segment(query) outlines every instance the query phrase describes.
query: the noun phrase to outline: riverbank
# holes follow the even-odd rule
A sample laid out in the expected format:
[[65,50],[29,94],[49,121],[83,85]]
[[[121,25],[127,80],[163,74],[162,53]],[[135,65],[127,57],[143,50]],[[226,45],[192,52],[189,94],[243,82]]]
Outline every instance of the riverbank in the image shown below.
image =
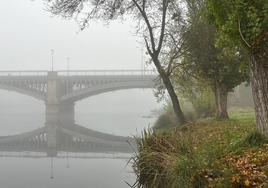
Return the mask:
[[254,113],[250,112],[232,112],[230,120],[223,121],[217,121],[213,119],[202,119],[195,123],[192,123],[182,127],[178,127],[166,130],[156,131],[145,131],[141,139],[138,140],[139,149],[137,155],[133,158],[135,171],[138,177],[137,186],[161,188],[218,187],[264,187],[268,186],[268,147],[267,140],[263,139],[255,130],[255,124]]

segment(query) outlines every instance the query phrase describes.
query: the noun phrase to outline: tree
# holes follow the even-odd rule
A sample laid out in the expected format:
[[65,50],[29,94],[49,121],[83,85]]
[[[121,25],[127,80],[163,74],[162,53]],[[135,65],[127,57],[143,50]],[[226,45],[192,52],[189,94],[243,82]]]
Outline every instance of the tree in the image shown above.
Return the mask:
[[250,55],[251,86],[252,86],[256,114],[257,128],[258,132],[268,138],[268,0],[262,0],[255,1],[249,0],[208,0],[209,4],[209,9],[211,21],[213,22],[219,31],[220,40],[218,42],[218,46],[227,41],[234,41],[238,46],[242,44]]
[[242,49],[229,43],[226,43],[220,47],[216,47],[217,35],[217,28],[209,23],[206,15],[207,5],[207,1],[201,0],[199,1],[187,0],[188,14],[188,25],[187,30],[184,35],[185,41],[185,47],[187,52],[184,56],[184,61],[186,71],[202,80],[203,79],[208,82],[213,92],[214,92],[216,108],[216,117],[219,119],[228,119],[227,102],[228,92],[230,92],[238,85],[247,79],[247,69],[242,66],[245,59],[246,55]]
[[49,11],[56,15],[60,15],[66,18],[82,16],[81,27],[83,29],[87,26],[90,19],[102,19],[107,21],[129,15],[133,16],[137,24],[137,33],[142,35],[146,49],[160,76],[166,88],[172,102],[174,111],[180,123],[185,123],[186,121],[183,113],[181,109],[178,97],[175,92],[174,87],[170,78],[174,69],[177,67],[175,60],[179,58],[181,54],[181,32],[183,32],[183,16],[180,14],[181,10],[181,6],[178,0],[94,0],[90,1],[76,0],[47,0],[48,2]]
[[195,113],[193,117],[194,117],[194,119],[198,118],[202,118],[211,117],[215,115],[216,108],[215,104],[214,95],[211,87],[209,82],[201,77],[198,77],[190,75],[185,71],[182,70],[180,73],[178,68],[175,74],[174,79],[179,88],[178,87],[179,95],[180,96],[185,99],[191,103]]

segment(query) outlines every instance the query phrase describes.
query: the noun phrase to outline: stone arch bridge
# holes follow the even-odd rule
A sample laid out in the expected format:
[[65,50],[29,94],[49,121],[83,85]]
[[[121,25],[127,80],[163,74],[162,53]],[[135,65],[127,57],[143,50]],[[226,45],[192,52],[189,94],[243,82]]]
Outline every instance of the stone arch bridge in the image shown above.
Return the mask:
[[122,71],[116,70],[104,71],[49,71],[0,71],[0,89],[16,92],[33,97],[44,102],[46,106],[46,121],[45,126],[36,130],[18,135],[0,137],[0,151],[36,151],[45,152],[50,156],[56,156],[58,151],[83,152],[133,152],[134,140],[129,137],[123,137],[106,134],[91,130],[75,124],[74,115],[74,108],[75,102],[85,98],[103,93],[117,90],[139,88],[153,88],[155,85],[156,75],[154,71],[146,71],[128,70]]

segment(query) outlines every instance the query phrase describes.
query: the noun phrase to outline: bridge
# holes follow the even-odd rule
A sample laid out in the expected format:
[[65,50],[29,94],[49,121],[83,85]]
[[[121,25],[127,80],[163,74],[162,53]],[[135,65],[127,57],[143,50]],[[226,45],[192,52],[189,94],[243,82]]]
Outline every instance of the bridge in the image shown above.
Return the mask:
[[133,152],[134,140],[129,137],[116,136],[95,131],[76,124],[74,119],[75,109],[74,111],[75,102],[96,95],[117,90],[139,88],[153,88],[155,85],[156,74],[154,71],[124,70],[91,70],[81,71],[77,70],[67,71],[64,70],[60,71],[0,71],[0,89],[17,92],[44,101],[46,108],[46,112],[45,126],[41,128],[29,132],[11,136],[4,136],[0,137],[0,151],[29,151],[46,152],[48,156],[57,156],[58,151],[77,152]]

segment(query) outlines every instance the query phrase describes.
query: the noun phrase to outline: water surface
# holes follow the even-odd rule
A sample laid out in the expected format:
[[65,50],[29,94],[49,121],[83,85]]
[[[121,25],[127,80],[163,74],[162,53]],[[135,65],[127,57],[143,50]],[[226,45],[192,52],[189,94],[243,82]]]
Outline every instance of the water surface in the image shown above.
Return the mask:
[[[104,158],[102,154],[73,154],[73,156],[82,157],[87,157],[90,155],[97,158],[71,158],[72,154],[68,154],[68,159],[64,153],[60,158],[53,158],[53,169],[51,166],[51,158],[34,158],[10,157],[10,153],[1,151],[0,155],[7,157],[0,157],[0,176],[1,188],[124,188],[129,186],[124,182],[134,183],[135,179],[131,166],[127,164],[129,158],[124,155],[124,159]],[[77,102],[75,108],[76,113],[75,118],[77,124],[82,125],[88,128],[111,134],[126,136],[135,135],[145,128],[152,125],[156,118],[143,118],[150,116],[152,110],[159,109],[162,105],[157,103],[151,90],[135,89],[102,94]],[[33,130],[44,125],[45,117],[45,107],[43,102],[32,98],[11,92],[0,90],[0,135],[11,135]],[[120,156],[120,155],[112,154],[107,157]],[[16,155],[22,156],[25,154],[21,153]],[[53,173],[53,179],[51,179],[51,173]]]

